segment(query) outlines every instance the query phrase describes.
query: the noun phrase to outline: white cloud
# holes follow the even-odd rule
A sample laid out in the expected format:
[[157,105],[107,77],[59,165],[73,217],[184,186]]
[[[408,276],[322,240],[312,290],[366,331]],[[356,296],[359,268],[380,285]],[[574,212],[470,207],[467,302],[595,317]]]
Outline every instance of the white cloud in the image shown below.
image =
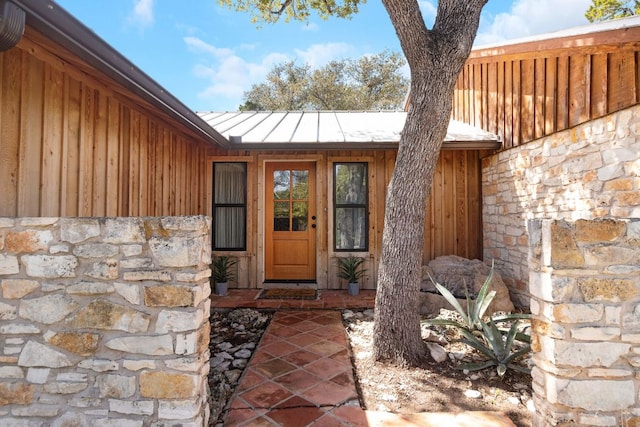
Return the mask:
[[154,0],[136,0],[135,3],[134,8],[128,19],[130,24],[133,24],[143,28],[150,26],[154,21],[153,6]]
[[346,43],[327,43],[325,44],[315,44],[310,46],[305,50],[295,49],[296,60],[297,60],[302,64],[308,64],[312,69],[321,67],[332,60],[338,60],[347,57],[353,50],[351,46]]
[[551,32],[563,29],[588,24],[584,14],[592,0],[515,0],[508,12],[500,13],[494,16],[482,16],[478,33],[475,42],[476,46],[505,41],[523,37]]
[[311,22],[307,22],[306,24],[302,24],[300,28],[301,28],[302,31],[315,32],[319,31],[320,27],[317,23]]
[[240,51],[249,52],[253,46],[247,46],[243,45],[237,48],[219,47],[211,45],[200,39],[193,37],[185,37],[184,41],[191,52],[200,55],[199,64],[195,66],[193,71],[195,76],[207,80],[210,84],[198,94],[199,98],[210,102],[211,110],[227,109],[236,110],[241,103],[243,94],[254,84],[262,82],[274,65],[290,60],[295,60],[302,64],[307,63],[313,68],[321,66],[334,59],[341,59],[351,52],[352,48],[346,43],[333,43],[313,45],[304,50],[297,49],[292,53],[272,52],[257,60],[245,59]]

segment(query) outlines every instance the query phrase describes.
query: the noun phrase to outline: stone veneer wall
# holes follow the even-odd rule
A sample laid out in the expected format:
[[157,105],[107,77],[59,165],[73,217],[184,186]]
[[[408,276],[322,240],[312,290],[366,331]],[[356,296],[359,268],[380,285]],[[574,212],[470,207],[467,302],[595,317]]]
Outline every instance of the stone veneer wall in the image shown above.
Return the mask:
[[532,323],[532,346],[535,366],[532,372],[534,397],[536,412],[533,419],[534,427],[565,425],[594,426],[640,426],[640,377],[637,373],[640,366],[640,217],[631,220],[613,219],[567,221],[559,220],[533,220],[529,222],[528,231],[530,238],[530,276]]
[[195,217],[134,218],[0,218],[0,426],[165,426],[170,425],[203,426],[208,420],[207,391],[210,295],[210,218]]
[[495,260],[496,266],[510,289],[515,304],[527,308],[529,299],[527,258],[528,250],[527,221],[531,219],[566,219],[571,220],[609,217],[616,218],[640,217],[640,105],[619,112],[494,155],[484,159],[482,170],[484,253],[485,261]]

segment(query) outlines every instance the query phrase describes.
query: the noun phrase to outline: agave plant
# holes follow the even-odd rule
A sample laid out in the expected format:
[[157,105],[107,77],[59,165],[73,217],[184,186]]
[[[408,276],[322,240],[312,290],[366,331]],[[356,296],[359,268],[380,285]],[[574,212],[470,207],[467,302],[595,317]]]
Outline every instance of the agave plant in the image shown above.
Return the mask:
[[366,270],[363,264],[365,261],[365,259],[361,257],[350,256],[346,257],[337,258],[336,262],[338,269],[338,277],[344,279],[349,283],[356,283],[366,274]]
[[441,319],[435,319],[425,320],[426,323],[452,326],[470,331],[483,329],[481,325],[484,314],[495,297],[497,291],[493,290],[489,291],[489,286],[492,280],[494,268],[492,264],[490,273],[484,283],[475,299],[472,299],[466,287],[465,292],[467,305],[466,310],[460,304],[455,296],[447,289],[436,281],[429,275],[432,282],[439,292],[458,313],[462,319],[462,323],[453,320]]
[[529,374],[531,369],[514,363],[513,362],[528,353],[531,349],[529,341],[522,348],[516,348],[514,343],[518,334],[518,320],[515,320],[512,324],[506,335],[499,329],[494,321],[490,320],[488,324],[481,320],[482,334],[480,338],[468,330],[461,330],[464,336],[463,342],[477,350],[488,358],[486,361],[478,363],[470,363],[462,364],[461,368],[472,371],[485,369],[496,365],[497,374],[502,378],[508,369],[511,369]]
[[213,260],[212,267],[212,276],[215,283],[225,283],[234,280],[235,275],[233,269],[233,268],[237,263],[237,258],[230,256],[215,256]]

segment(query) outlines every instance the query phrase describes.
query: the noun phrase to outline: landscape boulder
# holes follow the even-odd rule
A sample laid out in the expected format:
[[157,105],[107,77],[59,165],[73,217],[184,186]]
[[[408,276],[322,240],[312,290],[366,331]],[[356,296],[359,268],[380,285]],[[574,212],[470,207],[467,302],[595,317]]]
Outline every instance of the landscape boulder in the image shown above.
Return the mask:
[[[430,261],[428,265],[423,267],[423,277],[421,285],[420,302],[420,314],[437,315],[442,308],[453,310],[453,308],[437,290],[433,284],[429,276],[446,288],[458,299],[462,307],[466,309],[465,286],[468,290],[469,294],[472,298],[476,297],[491,271],[490,267],[480,260],[471,260],[461,257],[453,255],[449,256],[442,256]],[[513,312],[515,308],[510,298],[509,292],[499,272],[494,268],[493,276],[488,289],[496,291],[496,295],[486,313],[487,315],[497,312]]]

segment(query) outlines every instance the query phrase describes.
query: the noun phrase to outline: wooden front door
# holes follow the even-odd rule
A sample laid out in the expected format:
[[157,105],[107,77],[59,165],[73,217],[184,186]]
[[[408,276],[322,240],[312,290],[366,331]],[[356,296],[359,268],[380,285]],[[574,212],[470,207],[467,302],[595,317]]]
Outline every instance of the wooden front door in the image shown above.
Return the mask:
[[316,280],[316,252],[315,171],[315,162],[271,162],[266,164],[265,195],[265,279],[275,281]]

